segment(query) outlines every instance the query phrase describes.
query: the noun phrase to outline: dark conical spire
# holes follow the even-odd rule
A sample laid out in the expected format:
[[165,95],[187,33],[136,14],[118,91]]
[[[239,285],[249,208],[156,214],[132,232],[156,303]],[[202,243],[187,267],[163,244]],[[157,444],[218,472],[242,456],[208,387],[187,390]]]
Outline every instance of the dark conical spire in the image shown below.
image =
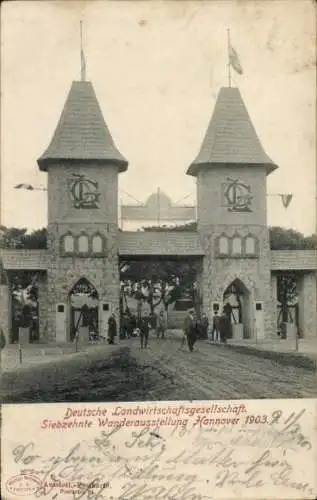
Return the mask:
[[128,163],[116,147],[104,119],[94,90],[91,82],[85,81],[73,82],[58,124],[50,144],[42,156],[38,160],[39,169],[45,172],[50,162],[58,160],[73,160],[94,161],[118,165],[119,171],[126,171]]
[[265,166],[268,174],[278,167],[273,162],[266,154],[261,144],[251,120],[238,88],[226,87],[220,90],[211,120],[198,155],[188,169],[186,174],[196,176],[200,168],[213,167],[219,167],[220,165],[255,166]]

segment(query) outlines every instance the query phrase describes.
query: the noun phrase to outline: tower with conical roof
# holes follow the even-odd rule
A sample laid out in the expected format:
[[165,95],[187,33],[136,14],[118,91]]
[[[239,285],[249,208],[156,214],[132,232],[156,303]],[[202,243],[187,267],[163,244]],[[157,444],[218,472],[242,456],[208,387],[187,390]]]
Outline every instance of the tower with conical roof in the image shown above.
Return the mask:
[[269,234],[266,217],[266,177],[278,167],[264,151],[251,120],[239,90],[232,87],[220,88],[212,117],[198,154],[188,169],[187,174],[197,177],[197,207],[198,227],[206,253],[203,269],[203,292],[204,307],[212,318],[216,309],[221,310],[225,305],[225,311],[232,324],[231,333],[234,337],[262,337],[270,335],[274,321],[273,307],[271,296]]
[[73,82],[53,137],[48,147],[38,160],[39,169],[48,173],[48,298],[47,325],[49,338],[62,342],[72,340],[80,326],[85,326],[80,304],[71,302],[75,286],[77,296],[90,294],[94,299],[94,324],[100,335],[106,332],[108,315],[119,306],[119,279],[117,242],[118,220],[118,173],[126,171],[128,163],[116,147],[102,114],[92,83],[88,81]]

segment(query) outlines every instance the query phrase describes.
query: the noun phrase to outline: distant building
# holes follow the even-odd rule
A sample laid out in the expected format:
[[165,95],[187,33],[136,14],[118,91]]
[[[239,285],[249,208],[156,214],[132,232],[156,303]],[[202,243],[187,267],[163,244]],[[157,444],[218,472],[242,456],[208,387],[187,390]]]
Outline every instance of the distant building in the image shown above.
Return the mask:
[[168,196],[158,188],[157,192],[150,195],[144,204],[125,204],[121,205],[121,229],[128,231],[134,231],[142,229],[143,227],[156,226],[163,226],[167,227],[185,224],[196,219],[196,207],[192,205],[184,205],[174,204]]

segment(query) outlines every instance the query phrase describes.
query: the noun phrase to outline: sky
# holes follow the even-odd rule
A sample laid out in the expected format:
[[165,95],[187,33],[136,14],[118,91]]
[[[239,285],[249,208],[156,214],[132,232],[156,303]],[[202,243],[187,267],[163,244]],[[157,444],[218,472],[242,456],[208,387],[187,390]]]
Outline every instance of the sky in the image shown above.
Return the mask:
[[[265,151],[280,168],[268,177],[268,224],[292,228],[309,235],[316,231],[316,13],[313,0],[225,1],[128,1],[64,1],[9,2],[2,4],[1,52],[1,223],[7,226],[27,227],[31,230],[46,225],[46,191],[15,191],[14,186],[19,183],[29,183],[37,187],[46,186],[46,173],[40,173],[36,161],[49,144],[59,118],[72,82],[80,79],[80,19],[84,24],[84,46],[87,68],[87,79],[92,81],[107,124],[118,148],[129,162],[129,170],[119,177],[119,198],[124,202],[143,201],[159,187],[175,202],[195,203],[195,180],[184,173],[197,154],[213,111],[219,88],[228,85],[227,70],[227,28],[230,28],[232,45],[238,53],[244,72],[242,76],[234,75],[232,85],[238,86]],[[283,206],[278,193],[293,193],[293,198],[287,210]]]

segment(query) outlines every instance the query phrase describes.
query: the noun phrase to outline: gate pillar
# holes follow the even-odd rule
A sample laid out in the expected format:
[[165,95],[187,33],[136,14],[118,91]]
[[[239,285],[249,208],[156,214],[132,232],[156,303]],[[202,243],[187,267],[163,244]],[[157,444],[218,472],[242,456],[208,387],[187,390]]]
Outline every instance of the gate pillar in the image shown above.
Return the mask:
[[11,318],[10,298],[9,291],[9,286],[3,283],[0,287],[0,329],[2,329],[4,335],[6,340],[6,346],[10,342],[10,338]]
[[317,313],[316,308],[317,303],[316,282],[316,272],[304,273],[300,281],[299,294],[299,326],[304,338],[316,338]]
[[276,275],[271,273],[271,283],[272,303],[272,313],[273,317],[272,319],[272,323],[275,327],[275,331],[273,333],[273,338],[277,332],[277,323],[278,319],[277,308],[278,304],[277,295],[277,277]]
[[40,340],[45,339],[47,339],[47,311],[48,307],[47,300],[47,284],[45,283],[41,283],[41,281],[38,285],[38,300],[39,322],[39,336]]
[[207,246],[206,251],[206,256],[203,257],[202,266],[200,277],[200,286],[202,298],[203,306],[203,311],[207,316],[209,321],[209,325],[212,327],[214,313],[214,309],[213,305],[215,301],[219,306],[218,314],[220,313],[221,301],[220,297],[216,296],[215,298],[213,291],[212,284],[211,260]]
[[263,302],[257,300],[254,304],[254,330],[255,328],[254,334],[255,338],[257,341],[261,341],[265,339],[264,332],[264,319]]
[[[110,316],[112,312],[111,305],[111,303],[103,301],[102,301],[99,306],[99,335],[102,337],[107,338],[108,334],[108,321]],[[118,332],[120,332],[119,326],[118,328]],[[118,323],[118,319],[117,317],[117,321]]]
[[68,340],[68,325],[67,321],[68,317],[67,310],[67,304],[65,303],[60,303],[56,304],[56,311],[55,309],[56,317],[56,322],[55,320],[56,328],[56,342],[59,343],[66,343]]

